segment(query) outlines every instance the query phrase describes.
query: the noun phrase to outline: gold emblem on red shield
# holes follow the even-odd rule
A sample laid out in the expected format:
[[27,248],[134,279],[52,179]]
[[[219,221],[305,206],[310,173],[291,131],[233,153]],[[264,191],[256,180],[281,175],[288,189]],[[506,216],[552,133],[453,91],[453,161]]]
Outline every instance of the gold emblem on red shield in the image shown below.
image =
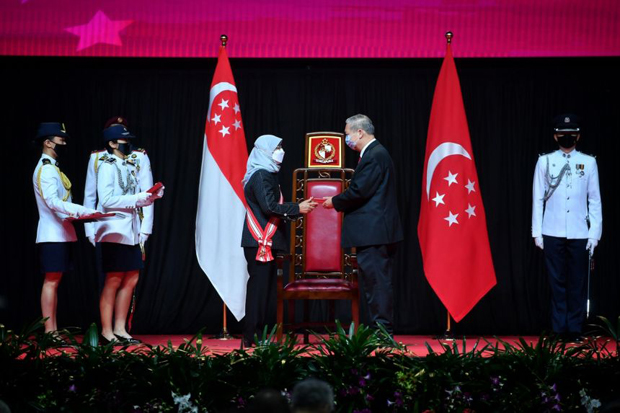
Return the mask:
[[315,162],[324,164],[333,163],[334,161],[333,159],[336,153],[336,151],[334,147],[328,140],[324,138],[320,143],[315,146],[314,150],[315,158]]

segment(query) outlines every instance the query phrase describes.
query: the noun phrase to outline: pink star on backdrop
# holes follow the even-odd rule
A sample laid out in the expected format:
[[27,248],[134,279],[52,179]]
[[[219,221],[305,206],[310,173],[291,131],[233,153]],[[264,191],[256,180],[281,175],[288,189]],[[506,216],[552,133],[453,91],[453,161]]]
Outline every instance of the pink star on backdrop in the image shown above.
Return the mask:
[[122,42],[119,33],[122,30],[133,22],[132,20],[110,20],[100,9],[91,20],[87,24],[65,28],[64,30],[81,37],[78,45],[76,51],[80,51],[93,45],[101,43],[122,46]]

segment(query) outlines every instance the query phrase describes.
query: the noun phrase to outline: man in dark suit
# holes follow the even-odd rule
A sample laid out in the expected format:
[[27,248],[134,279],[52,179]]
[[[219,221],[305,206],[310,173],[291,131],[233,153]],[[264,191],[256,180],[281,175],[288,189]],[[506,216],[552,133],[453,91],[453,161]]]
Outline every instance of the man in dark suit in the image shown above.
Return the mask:
[[347,119],[345,130],[347,146],[360,153],[359,162],[348,189],[339,195],[326,198],[322,205],[326,208],[334,208],[340,212],[344,212],[342,235],[342,248],[356,247],[360,276],[360,288],[365,297],[369,310],[371,325],[382,324],[388,332],[393,333],[393,302],[392,279],[393,262],[397,244],[403,237],[396,196],[395,171],[391,157],[385,148],[375,139],[373,122],[367,116],[359,114]]

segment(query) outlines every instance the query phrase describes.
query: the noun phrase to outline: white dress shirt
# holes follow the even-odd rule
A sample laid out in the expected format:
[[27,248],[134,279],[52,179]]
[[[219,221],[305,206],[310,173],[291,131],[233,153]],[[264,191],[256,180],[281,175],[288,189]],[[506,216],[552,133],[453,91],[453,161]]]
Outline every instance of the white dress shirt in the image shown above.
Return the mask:
[[374,138],[364,146],[360,152],[360,156],[358,157],[362,158],[365,151],[371,143],[375,141],[377,139],[375,138]]

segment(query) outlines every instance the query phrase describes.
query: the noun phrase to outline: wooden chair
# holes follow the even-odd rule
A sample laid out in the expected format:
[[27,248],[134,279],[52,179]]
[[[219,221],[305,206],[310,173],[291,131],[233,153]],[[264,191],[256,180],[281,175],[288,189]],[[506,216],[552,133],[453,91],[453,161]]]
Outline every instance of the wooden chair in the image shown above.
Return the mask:
[[[300,329],[304,329],[304,341],[308,343],[308,328],[315,326],[332,326],[336,323],[309,323],[308,300],[330,300],[330,318],[334,319],[334,300],[351,300],[352,319],[356,329],[359,324],[359,292],[357,278],[357,264],[354,252],[345,252],[341,247],[342,214],[332,209],[326,209],[319,205],[313,212],[302,217],[292,225],[290,254],[276,258],[278,264],[277,291],[277,320],[278,324],[277,337],[281,338],[284,330],[295,332]],[[293,196],[299,202],[310,197],[322,198],[339,194],[348,187],[353,173],[353,169],[331,169],[301,168],[294,171],[293,178]],[[304,322],[295,323],[295,300],[304,300]],[[285,285],[283,277],[283,268],[287,260],[289,265],[289,282]],[[284,301],[288,301],[288,323],[284,323]]]

